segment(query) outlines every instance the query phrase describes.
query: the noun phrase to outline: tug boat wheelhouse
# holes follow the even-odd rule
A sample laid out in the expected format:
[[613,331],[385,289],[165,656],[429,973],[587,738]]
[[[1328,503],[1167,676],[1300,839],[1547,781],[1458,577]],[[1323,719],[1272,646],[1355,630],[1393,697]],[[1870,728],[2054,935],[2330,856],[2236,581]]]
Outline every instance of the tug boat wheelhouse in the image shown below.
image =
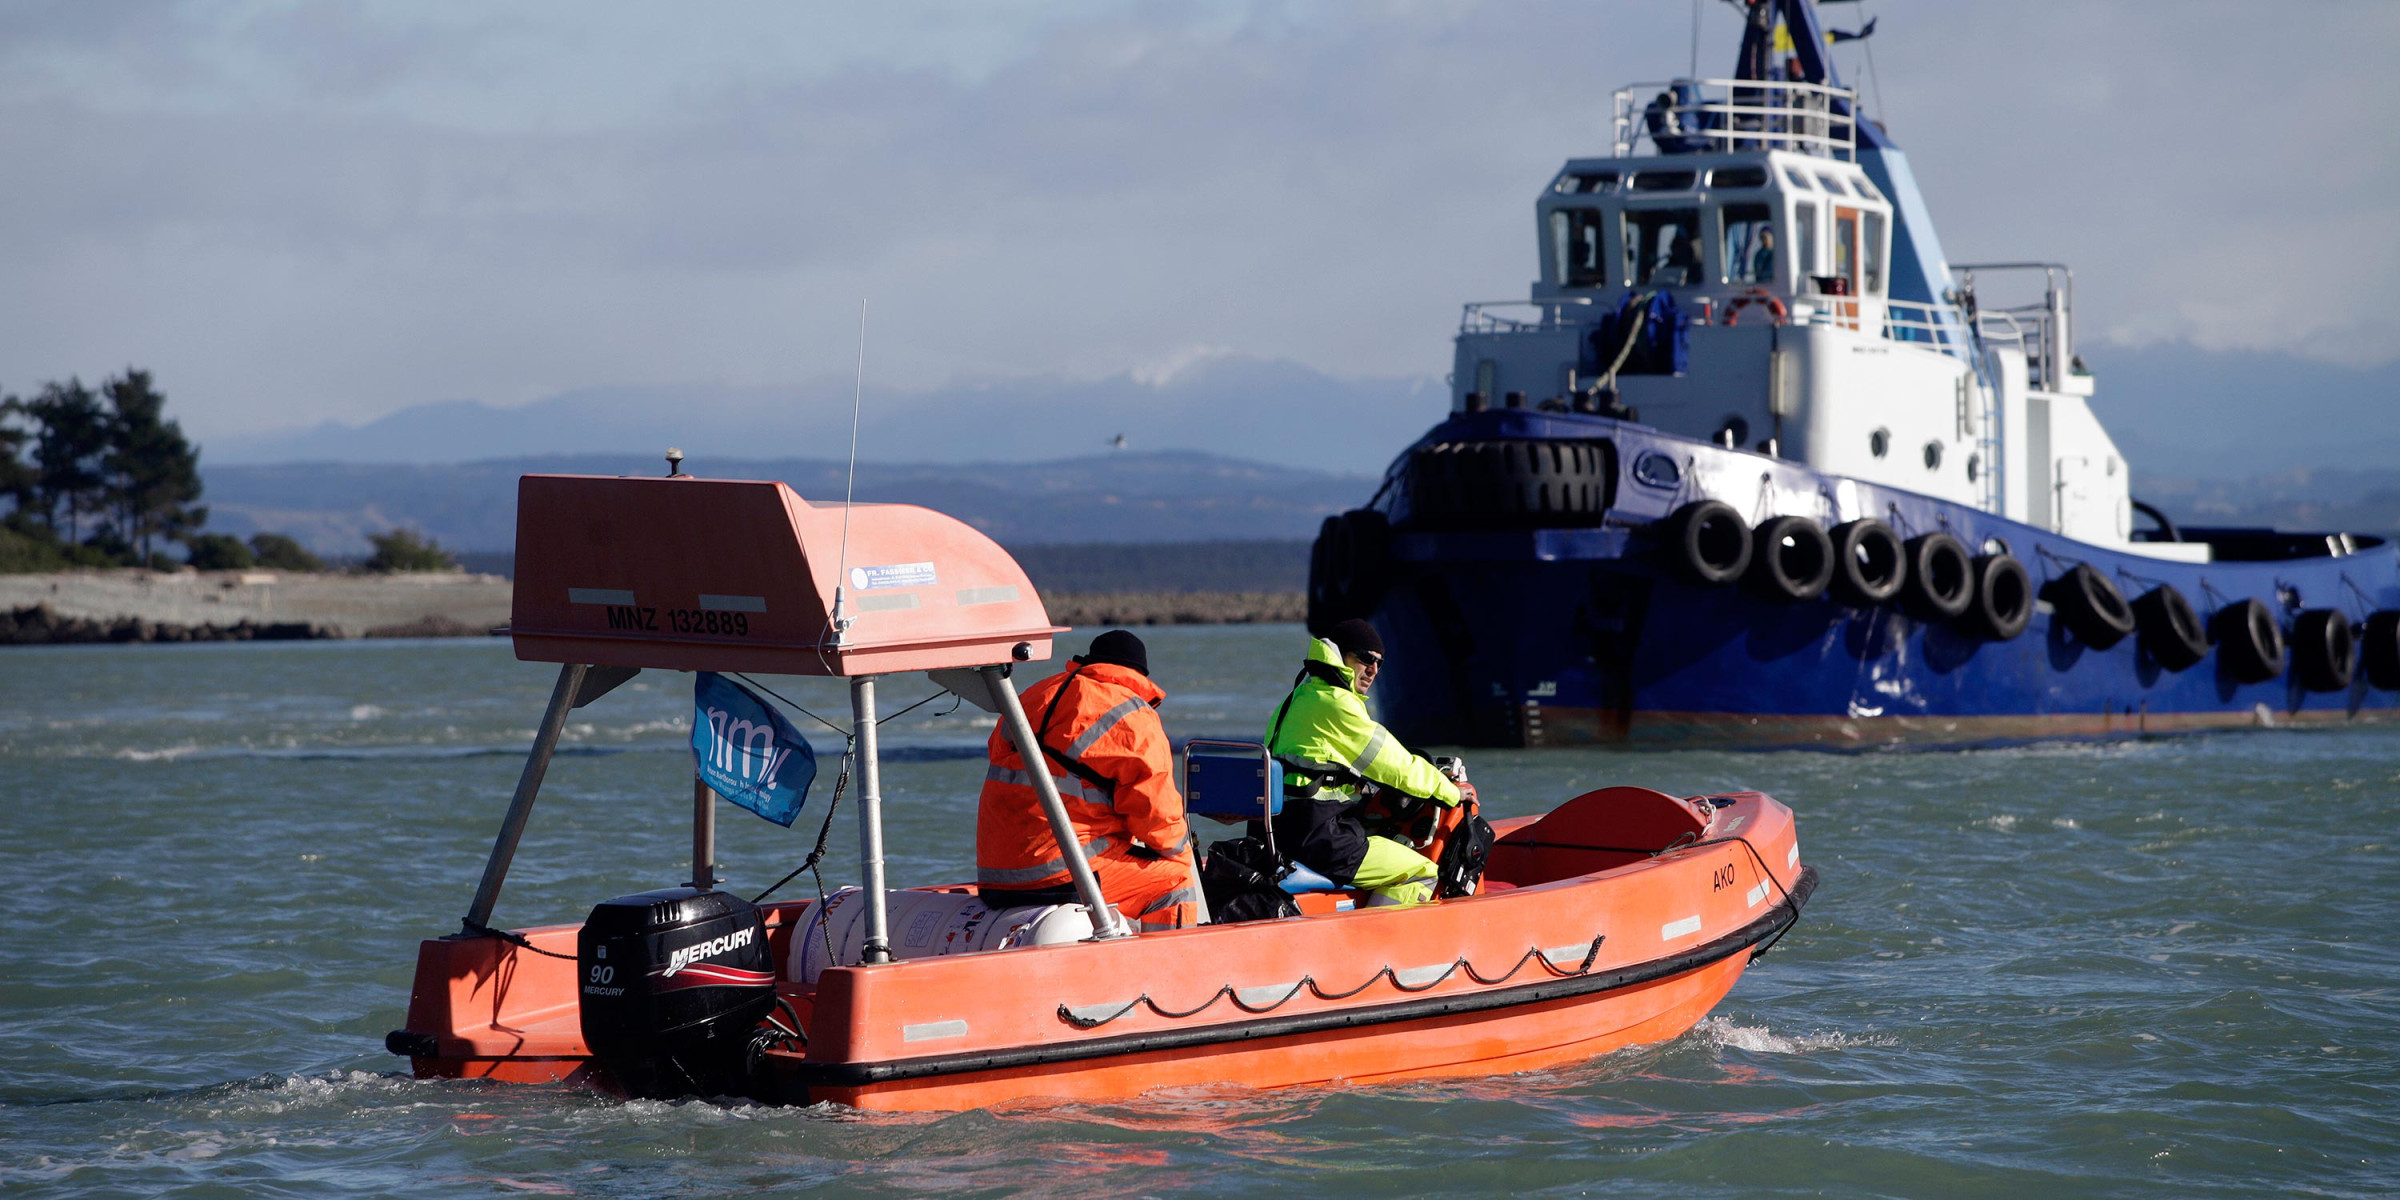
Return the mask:
[[[1499,821],[1478,891],[1415,907],[1361,907],[1361,895],[1284,883],[1302,916],[1138,934],[1102,899],[1050,774],[1033,778],[1082,903],[991,912],[967,886],[886,889],[876,735],[878,680],[915,672],[997,716],[1028,762],[1042,762],[1009,668],[1048,658],[1057,633],[1024,573],[1002,549],[963,523],[911,505],[813,505],[773,482],[530,476],[521,481],[512,640],[520,659],[560,664],[557,683],[461,932],[421,943],[406,1023],[385,1040],[422,1077],[589,1082],[638,1097],[729,1093],[877,1109],[952,1110],[1042,1098],[1117,1098],[1165,1086],[1300,1084],[1497,1073],[1572,1062],[1622,1046],[1674,1037],[1696,1023],[1794,922],[1815,886],[1788,808],[1753,791],[1681,799],[1639,787],[1600,788],[1537,815]],[[598,903],[584,921],[506,931],[491,920],[566,718],[639,673],[657,669],[839,676],[850,680],[862,887],[763,907],[717,887],[713,792],[695,779],[690,880]],[[1260,746],[1186,752],[1193,810],[1244,819],[1280,802],[1279,774]]]
[[1394,651],[1378,690],[1385,724],[1412,742],[1507,746],[1693,740],[1783,743],[1965,742],[2388,717],[2400,699],[2400,550],[2373,536],[2183,526],[2133,498],[2128,465],[2093,410],[2095,381],[2075,352],[2073,274],[2061,263],[1954,264],[1945,257],[1905,156],[1838,81],[1810,0],[1742,0],[1748,19],[1736,78],[1636,84],[1615,93],[1613,155],[1569,160],[1535,202],[1541,269],[1528,300],[1468,304],[1457,339],[1451,413],[1396,459],[1368,507],[1327,520],[1311,559],[1310,624],[1368,616]]

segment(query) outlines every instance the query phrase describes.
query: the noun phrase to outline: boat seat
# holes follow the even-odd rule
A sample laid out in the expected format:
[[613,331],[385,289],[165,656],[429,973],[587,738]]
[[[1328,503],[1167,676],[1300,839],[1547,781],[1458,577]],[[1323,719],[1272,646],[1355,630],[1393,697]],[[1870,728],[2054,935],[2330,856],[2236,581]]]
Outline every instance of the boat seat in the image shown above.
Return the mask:
[[1279,881],[1279,885],[1285,893],[1295,895],[1322,892],[1330,892],[1346,890],[1318,872],[1298,863],[1292,863],[1290,871]]

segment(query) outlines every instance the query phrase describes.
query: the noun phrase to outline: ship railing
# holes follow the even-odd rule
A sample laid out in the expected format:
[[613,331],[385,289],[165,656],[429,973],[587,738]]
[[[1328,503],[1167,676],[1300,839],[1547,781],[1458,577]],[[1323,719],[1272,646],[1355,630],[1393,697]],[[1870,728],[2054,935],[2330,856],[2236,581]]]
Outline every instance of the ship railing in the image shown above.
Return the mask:
[[2053,391],[2051,344],[2054,336],[2050,310],[2044,305],[2034,304],[2004,309],[1981,310],[1977,314],[1977,333],[1986,344],[2015,346],[2025,355],[2028,387],[2038,391]]
[[[1575,297],[1544,300],[1514,300],[1471,302],[1464,306],[1460,328],[1462,334],[1536,333],[1576,328],[1595,301],[1590,298]],[[1522,315],[1494,310],[1525,310]]]
[[1680,79],[1627,85],[1614,92],[1615,156],[1628,157],[1646,140],[1658,154],[1782,150],[1853,162],[1856,148],[1855,90],[1805,82],[1725,79]]
[[[2039,391],[2067,391],[2070,377],[2080,373],[2073,345],[2073,274],[2065,264],[2049,262],[1953,263],[1960,291],[1977,315],[1977,330],[1993,341],[2012,326],[2027,358],[2028,386]],[[1984,307],[1976,302],[1979,274],[2003,273],[2040,273],[2045,294],[2040,302],[2022,305]]]
[[1967,358],[1972,354],[1965,315],[1956,306],[1890,299],[1885,301],[1886,309],[1882,335],[1887,340],[1925,345],[1956,357]]

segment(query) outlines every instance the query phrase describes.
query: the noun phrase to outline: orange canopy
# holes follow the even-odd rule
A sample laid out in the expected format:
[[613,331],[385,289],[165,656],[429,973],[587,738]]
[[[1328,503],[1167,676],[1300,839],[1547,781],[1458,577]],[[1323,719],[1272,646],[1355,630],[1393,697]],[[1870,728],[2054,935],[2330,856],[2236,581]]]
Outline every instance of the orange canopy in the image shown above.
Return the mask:
[[[1021,567],[994,541],[955,518],[911,505],[863,504],[850,507],[846,580],[843,576],[844,505],[807,502],[781,482],[527,474],[520,481],[511,635],[519,659],[608,666],[846,676],[942,669],[1047,659],[1057,632]],[[839,645],[830,627],[836,581],[843,582],[850,629]]]

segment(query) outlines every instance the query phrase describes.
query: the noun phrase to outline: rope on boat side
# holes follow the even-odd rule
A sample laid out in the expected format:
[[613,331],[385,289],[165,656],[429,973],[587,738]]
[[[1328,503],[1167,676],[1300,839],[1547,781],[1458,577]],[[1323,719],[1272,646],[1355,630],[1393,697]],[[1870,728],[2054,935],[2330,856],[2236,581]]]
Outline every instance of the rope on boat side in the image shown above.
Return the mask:
[[1773,885],[1782,898],[1782,903],[1791,907],[1793,917],[1776,934],[1751,952],[1748,962],[1755,963],[1797,924],[1802,907],[1769,867],[1763,856],[1746,836],[1735,835],[1690,843],[1689,849],[1719,844],[1738,843],[1751,854],[1763,877]]
[[521,934],[510,930],[496,929],[469,921],[464,923],[467,931],[485,937],[490,937],[543,956],[575,962],[577,955],[556,953],[535,946]]
[[1172,1020],[1198,1015],[1225,998],[1244,1013],[1260,1016],[1282,1007],[1305,989],[1323,1001],[1340,1001],[1357,995],[1379,981],[1388,979],[1394,988],[1404,993],[1419,993],[1440,985],[1462,970],[1476,983],[1490,987],[1508,981],[1523,969],[1528,961],[1538,961],[1558,979],[1588,974],[1606,937],[1605,933],[1593,936],[1580,963],[1570,970],[1561,970],[1540,947],[1530,947],[1507,972],[1494,978],[1484,977],[1463,954],[1430,979],[1415,983],[1402,980],[1400,971],[1387,964],[1355,988],[1329,994],[1310,976],[1304,976],[1272,1003],[1253,1004],[1248,997],[1269,989],[1239,988],[1227,983],[1196,1007],[1180,1011],[1163,1008],[1146,992],[1105,1016],[1089,1016],[1062,1002],[1057,1008],[1058,1017],[1077,1029],[1099,1028],[1143,1006],[1158,1016]]

